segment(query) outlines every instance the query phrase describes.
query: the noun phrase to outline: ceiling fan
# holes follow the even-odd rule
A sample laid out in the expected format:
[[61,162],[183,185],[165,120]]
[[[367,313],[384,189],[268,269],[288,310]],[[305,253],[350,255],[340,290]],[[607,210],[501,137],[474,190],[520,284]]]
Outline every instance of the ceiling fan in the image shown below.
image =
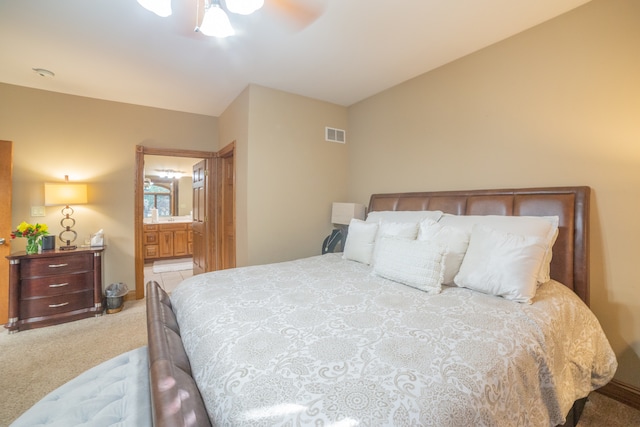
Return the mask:
[[[194,31],[209,36],[222,38],[234,35],[235,31],[230,22],[227,12],[240,15],[249,15],[261,9],[265,5],[265,0],[196,0],[196,26]],[[321,15],[321,10],[318,6],[294,0],[267,0],[268,8],[280,14],[284,15],[287,20],[299,28],[303,28],[315,21]],[[166,17],[172,15],[171,0],[136,0],[140,5],[159,16]],[[200,5],[204,1],[204,15],[200,21]]]

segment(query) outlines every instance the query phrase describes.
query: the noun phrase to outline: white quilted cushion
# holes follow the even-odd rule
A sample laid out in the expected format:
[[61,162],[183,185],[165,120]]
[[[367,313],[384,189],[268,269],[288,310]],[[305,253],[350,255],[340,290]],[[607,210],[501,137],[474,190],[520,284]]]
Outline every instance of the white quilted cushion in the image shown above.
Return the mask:
[[441,247],[431,242],[389,237],[383,237],[378,243],[378,256],[373,271],[376,275],[431,293],[440,293],[444,271],[444,259]]
[[377,261],[379,250],[379,243],[382,238],[386,237],[390,237],[406,239],[415,240],[418,234],[418,228],[419,224],[414,222],[389,222],[383,221],[379,223],[379,228],[376,236],[376,240],[371,263],[373,266]]
[[53,391],[29,409],[14,422],[10,427],[36,427],[40,426],[59,427],[81,426],[86,427],[143,427],[152,426],[148,376],[148,364],[147,347],[145,346],[115,357],[87,371]]

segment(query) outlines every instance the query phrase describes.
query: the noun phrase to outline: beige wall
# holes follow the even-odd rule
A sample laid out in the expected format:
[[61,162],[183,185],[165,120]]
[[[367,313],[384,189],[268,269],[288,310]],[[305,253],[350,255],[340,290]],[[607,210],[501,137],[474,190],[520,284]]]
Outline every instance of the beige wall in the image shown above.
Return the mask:
[[220,149],[230,143],[235,142],[234,164],[236,177],[235,185],[236,199],[236,266],[242,266],[248,265],[248,252],[249,238],[247,228],[247,204],[248,200],[247,191],[247,182],[249,130],[249,91],[247,87],[221,115],[219,121]]
[[[135,145],[163,148],[179,148],[212,151],[217,147],[218,123],[217,118],[66,95],[4,84],[0,84],[0,139],[14,141],[12,222],[14,226],[22,221],[46,223],[53,234],[58,234],[62,228],[59,223],[62,216],[58,207],[46,207],[46,217],[30,217],[30,206],[44,205],[43,182],[63,181],[65,173],[73,181],[81,181],[89,184],[89,205],[74,206],[78,243],[83,243],[85,236],[104,228],[107,247],[104,260],[104,285],[122,281],[135,290],[134,267],[134,193]],[[24,249],[24,239],[16,239],[12,243],[12,252]]]
[[251,84],[220,118],[221,141],[236,140],[238,161],[236,170],[238,187],[237,191],[238,265],[261,264],[320,254],[322,241],[331,229],[330,218],[331,202],[345,200],[347,189],[347,149],[345,145],[327,142],[323,139],[325,126],[347,129],[347,109],[336,105]]
[[[88,182],[90,204],[74,207],[80,244],[91,232],[104,228],[108,249],[105,254],[105,285],[121,280],[135,289],[133,217],[135,146],[217,151],[231,142],[236,141],[236,178],[237,264],[242,265],[257,264],[319,254],[322,241],[332,228],[329,222],[331,202],[346,200],[347,150],[346,145],[324,142],[324,126],[347,128],[347,108],[258,86],[250,86],[217,118],[78,97],[8,85],[0,83],[0,96],[8,101],[0,105],[0,138],[14,141],[14,168],[12,220],[16,225],[22,220],[47,223],[54,234],[59,233],[61,215],[58,208],[47,207],[45,218],[30,217],[30,207],[43,205],[43,181],[61,181],[66,173],[72,181]],[[24,242],[19,239],[12,242],[12,252],[24,250]]]
[[353,200],[366,203],[371,192],[387,192],[545,186],[588,185],[592,187],[591,246],[591,304],[619,358],[620,366],[615,378],[640,388],[640,280],[635,267],[639,258],[640,224],[636,218],[640,209],[640,3],[636,0],[594,0],[581,8],[358,103],[349,109],[350,142],[349,147],[349,195]]

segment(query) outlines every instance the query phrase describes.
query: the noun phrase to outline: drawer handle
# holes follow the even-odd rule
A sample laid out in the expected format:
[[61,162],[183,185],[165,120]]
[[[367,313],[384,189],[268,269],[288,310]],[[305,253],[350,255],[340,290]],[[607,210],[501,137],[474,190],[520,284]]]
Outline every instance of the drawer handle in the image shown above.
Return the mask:
[[50,288],[54,288],[63,287],[69,285],[68,281],[67,283],[54,284],[50,284],[49,286]]
[[49,308],[56,308],[65,306],[69,304],[69,302],[63,302],[65,303],[55,304],[49,304]]
[[48,266],[51,268],[55,268],[64,267],[68,265],[69,264],[66,263],[62,264],[52,264]]

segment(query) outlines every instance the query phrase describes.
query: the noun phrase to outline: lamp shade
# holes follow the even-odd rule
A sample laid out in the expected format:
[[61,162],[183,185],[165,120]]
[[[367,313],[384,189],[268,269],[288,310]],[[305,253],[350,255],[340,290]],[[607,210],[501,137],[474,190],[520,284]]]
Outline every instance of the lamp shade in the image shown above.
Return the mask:
[[334,202],[332,206],[332,213],[331,222],[334,224],[348,225],[353,218],[363,220],[365,217],[365,206],[361,204],[351,203],[342,203]]
[[78,183],[45,183],[45,206],[69,205],[86,204],[88,200],[87,197],[87,185]]
[[213,4],[206,9],[201,26],[197,29],[203,34],[220,38],[224,38],[236,34],[231,24],[227,15],[221,7],[217,4]]

